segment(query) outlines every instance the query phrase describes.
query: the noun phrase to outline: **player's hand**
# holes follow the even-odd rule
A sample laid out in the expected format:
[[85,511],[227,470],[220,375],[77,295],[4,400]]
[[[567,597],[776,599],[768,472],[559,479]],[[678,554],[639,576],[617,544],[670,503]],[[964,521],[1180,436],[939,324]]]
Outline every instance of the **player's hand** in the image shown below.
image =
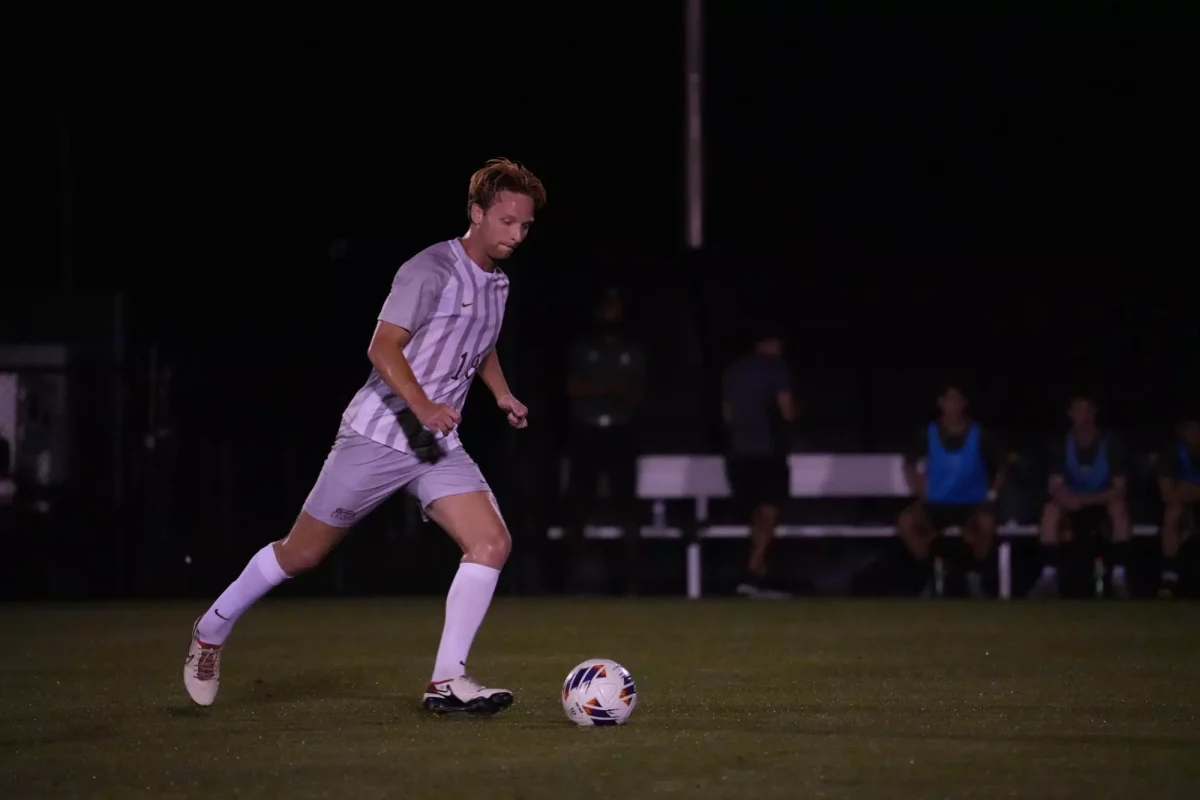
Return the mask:
[[414,413],[425,428],[436,433],[448,434],[461,422],[461,416],[458,411],[445,404],[432,402],[427,405],[413,409]]
[[503,395],[497,398],[497,404],[499,408],[507,413],[507,420],[512,427],[519,429],[525,429],[528,425],[527,417],[528,411],[527,407],[511,395]]

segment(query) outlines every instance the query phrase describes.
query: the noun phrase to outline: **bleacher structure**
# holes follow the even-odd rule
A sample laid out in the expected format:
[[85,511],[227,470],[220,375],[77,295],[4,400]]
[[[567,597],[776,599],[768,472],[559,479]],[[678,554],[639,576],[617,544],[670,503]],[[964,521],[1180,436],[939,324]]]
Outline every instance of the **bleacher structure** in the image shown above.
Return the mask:
[[[721,455],[642,455],[638,460],[637,496],[651,507],[651,522],[640,529],[643,539],[683,539],[687,597],[702,597],[701,574],[703,540],[747,538],[750,528],[712,511],[731,497]],[[898,454],[794,454],[789,457],[791,499],[805,501],[847,501],[856,504],[884,501],[888,518],[911,497],[903,473],[903,457]],[[860,524],[781,524],[775,534],[781,538],[884,538],[896,535],[894,525],[877,521]],[[998,505],[1001,517],[998,533],[997,559],[999,596],[1003,599],[1011,598],[1012,575],[1010,539],[1037,536],[1037,527],[1004,512],[1014,507],[1002,497]],[[617,526],[588,526],[583,536],[594,539],[617,539],[625,535]],[[670,520],[669,506],[682,503],[688,506],[684,522]],[[1136,524],[1133,530],[1134,536],[1156,536],[1159,530],[1155,525]],[[548,529],[549,539],[563,538],[561,526]],[[946,534],[957,535],[958,531],[951,528]]]

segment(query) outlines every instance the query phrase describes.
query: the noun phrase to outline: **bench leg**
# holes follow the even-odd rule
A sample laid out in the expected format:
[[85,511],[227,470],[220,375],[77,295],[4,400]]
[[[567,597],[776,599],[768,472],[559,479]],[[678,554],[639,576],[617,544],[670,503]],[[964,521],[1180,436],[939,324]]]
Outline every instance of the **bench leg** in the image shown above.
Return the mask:
[[1005,600],[1011,599],[1011,544],[1003,540],[999,545],[997,551],[998,577],[998,594],[1000,599]]
[[688,544],[685,549],[685,565],[687,594],[690,599],[697,599],[701,597],[701,552],[699,542],[694,541]]

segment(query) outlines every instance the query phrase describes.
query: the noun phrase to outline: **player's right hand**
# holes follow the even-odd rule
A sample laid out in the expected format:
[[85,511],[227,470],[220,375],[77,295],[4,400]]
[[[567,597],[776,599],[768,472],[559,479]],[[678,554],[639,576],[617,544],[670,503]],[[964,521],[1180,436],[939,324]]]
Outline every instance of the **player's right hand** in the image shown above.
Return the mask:
[[445,404],[439,403],[432,403],[412,410],[425,428],[436,433],[448,434],[461,422],[461,416],[458,411]]

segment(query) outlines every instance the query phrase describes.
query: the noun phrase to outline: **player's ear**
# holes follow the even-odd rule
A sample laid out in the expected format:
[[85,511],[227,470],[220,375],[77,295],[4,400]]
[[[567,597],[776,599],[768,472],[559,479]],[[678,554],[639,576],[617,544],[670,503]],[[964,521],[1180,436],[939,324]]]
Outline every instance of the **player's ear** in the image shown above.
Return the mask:
[[478,225],[482,222],[484,215],[483,209],[477,204],[472,204],[470,210],[470,219],[473,224]]

